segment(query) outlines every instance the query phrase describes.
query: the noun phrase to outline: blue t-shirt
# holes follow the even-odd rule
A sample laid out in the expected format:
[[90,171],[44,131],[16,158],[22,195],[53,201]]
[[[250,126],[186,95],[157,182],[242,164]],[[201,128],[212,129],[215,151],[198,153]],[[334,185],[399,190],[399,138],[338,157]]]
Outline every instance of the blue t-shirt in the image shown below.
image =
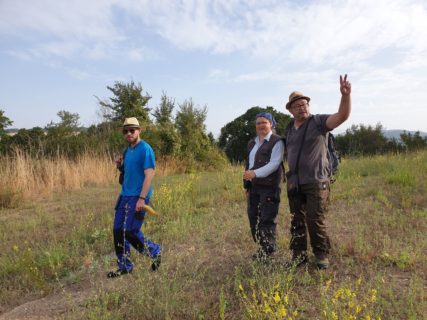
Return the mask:
[[[150,168],[155,168],[155,158],[154,153],[150,145],[141,139],[140,141],[133,149],[130,145],[126,150],[124,162],[124,179],[122,187],[121,195],[126,196],[138,196],[140,195],[145,177],[144,170]],[[146,197],[150,197],[152,193],[152,188],[151,185],[148,193]]]

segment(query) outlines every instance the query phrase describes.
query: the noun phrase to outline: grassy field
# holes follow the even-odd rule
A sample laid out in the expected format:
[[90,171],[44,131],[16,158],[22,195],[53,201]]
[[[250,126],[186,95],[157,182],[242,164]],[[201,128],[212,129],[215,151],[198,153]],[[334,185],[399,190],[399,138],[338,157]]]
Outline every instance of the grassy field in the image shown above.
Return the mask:
[[327,219],[333,249],[330,269],[318,272],[311,263],[307,268],[288,269],[283,266],[291,258],[288,250],[290,219],[286,196],[282,194],[278,231],[279,249],[273,263],[266,266],[250,260],[256,248],[250,236],[244,195],[241,184],[242,169],[235,167],[219,172],[156,177],[154,185],[155,195],[154,202],[159,215],[147,217],[142,230],[155,241],[163,245],[163,262],[158,272],[149,272],[150,260],[135,253],[132,257],[136,268],[131,275],[112,280],[106,278],[106,273],[115,268],[112,240],[113,207],[119,190],[119,185],[89,186],[17,203],[16,208],[0,210],[0,319],[14,319],[43,316],[47,319],[424,319],[427,314],[426,294],[427,284],[427,152],[414,154],[343,160],[339,178],[332,188],[331,204]]

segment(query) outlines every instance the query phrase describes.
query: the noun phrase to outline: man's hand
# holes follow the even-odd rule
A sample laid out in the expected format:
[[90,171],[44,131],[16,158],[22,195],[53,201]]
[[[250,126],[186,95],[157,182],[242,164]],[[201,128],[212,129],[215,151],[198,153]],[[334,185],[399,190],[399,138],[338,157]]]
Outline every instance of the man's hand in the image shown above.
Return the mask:
[[347,74],[345,74],[344,79],[340,74],[340,90],[342,95],[345,96],[349,96],[351,93],[351,84],[347,79]]
[[123,159],[122,155],[119,155],[115,157],[114,161],[116,165],[117,168],[121,167],[121,166],[123,163]]
[[139,199],[136,204],[136,212],[139,212],[143,210],[143,206],[145,205],[145,200],[141,199]]
[[243,179],[247,180],[251,180],[255,178],[256,176],[255,172],[252,170],[249,170],[245,171],[243,175]]

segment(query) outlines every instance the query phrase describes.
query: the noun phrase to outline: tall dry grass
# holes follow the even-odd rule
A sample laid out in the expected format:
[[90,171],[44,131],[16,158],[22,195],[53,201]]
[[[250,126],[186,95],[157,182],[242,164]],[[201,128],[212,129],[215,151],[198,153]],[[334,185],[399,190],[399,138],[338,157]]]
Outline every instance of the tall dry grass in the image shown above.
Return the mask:
[[11,207],[15,206],[22,200],[28,200],[36,197],[49,195],[55,192],[81,188],[90,185],[97,185],[111,183],[117,175],[114,165],[109,157],[86,153],[73,160],[60,156],[53,159],[43,158],[36,159],[31,157],[25,152],[21,150],[15,150],[14,155],[3,157],[0,161],[0,176],[2,177],[0,187],[0,207]]
[[[107,155],[101,155],[89,152],[84,153],[75,159],[71,159],[60,155],[55,158],[34,158],[24,151],[16,148],[13,155],[0,157],[0,208],[8,208],[15,207],[23,201],[27,201],[42,196],[47,196],[57,192],[82,188],[88,186],[104,185],[117,182],[118,177],[118,172],[112,159]],[[189,168],[188,164],[171,157],[157,159],[156,176],[164,176],[179,173],[189,172]]]

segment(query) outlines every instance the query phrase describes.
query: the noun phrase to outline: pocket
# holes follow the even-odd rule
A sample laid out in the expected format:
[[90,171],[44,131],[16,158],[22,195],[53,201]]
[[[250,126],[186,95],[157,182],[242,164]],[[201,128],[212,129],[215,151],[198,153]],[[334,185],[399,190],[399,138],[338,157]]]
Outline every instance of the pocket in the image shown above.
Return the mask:
[[266,194],[265,195],[261,201],[267,203],[272,203],[277,204],[275,203],[280,203],[280,190],[274,190],[276,191],[269,192]]
[[143,221],[145,216],[145,211],[138,211],[140,212],[135,212],[135,219],[141,221]]
[[320,182],[318,186],[317,194],[318,210],[319,212],[326,213],[328,208],[329,203],[330,187],[330,183],[328,182]]

